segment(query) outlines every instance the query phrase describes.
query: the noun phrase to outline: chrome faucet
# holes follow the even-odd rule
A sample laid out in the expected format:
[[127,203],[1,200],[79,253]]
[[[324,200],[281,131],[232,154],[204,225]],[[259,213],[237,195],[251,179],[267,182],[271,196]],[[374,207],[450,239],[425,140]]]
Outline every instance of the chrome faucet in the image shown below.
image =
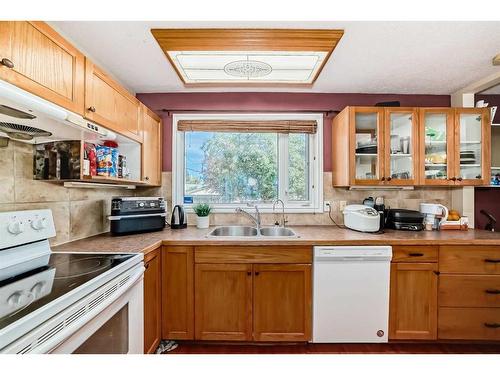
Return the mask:
[[253,205],[247,202],[247,206],[250,207],[254,208],[256,212],[255,216],[240,207],[236,208],[235,212],[243,214],[253,221],[255,224],[257,228],[258,233],[260,233],[261,221],[260,212],[257,205]]
[[[275,212],[275,208],[276,204],[281,203],[282,207],[282,213],[281,224],[280,226],[284,228],[287,222],[287,221],[285,218],[285,207],[284,202],[280,199],[276,199],[273,203],[273,215]],[[277,222],[276,222],[276,223],[280,224]]]

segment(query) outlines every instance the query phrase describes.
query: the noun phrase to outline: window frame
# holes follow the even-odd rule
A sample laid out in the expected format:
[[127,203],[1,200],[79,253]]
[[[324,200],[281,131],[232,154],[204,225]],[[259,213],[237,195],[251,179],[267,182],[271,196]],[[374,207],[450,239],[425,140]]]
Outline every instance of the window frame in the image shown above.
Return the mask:
[[[317,132],[309,135],[309,143],[308,147],[309,157],[309,180],[310,184],[309,201],[291,201],[287,199],[286,187],[288,183],[288,163],[281,162],[285,156],[288,160],[288,134],[278,134],[278,197],[285,202],[285,213],[323,213],[323,113],[240,113],[234,114],[222,113],[172,114],[172,205],[183,205],[187,212],[193,212],[191,204],[184,204],[185,152],[185,131],[177,131],[177,124],[179,120],[195,120],[210,119],[252,121],[273,120],[317,120]],[[241,203],[231,203],[229,204],[211,204],[214,213],[232,213],[236,208],[245,205]],[[260,211],[264,213],[272,213],[272,203],[258,203]],[[286,184],[280,183],[287,180]]]

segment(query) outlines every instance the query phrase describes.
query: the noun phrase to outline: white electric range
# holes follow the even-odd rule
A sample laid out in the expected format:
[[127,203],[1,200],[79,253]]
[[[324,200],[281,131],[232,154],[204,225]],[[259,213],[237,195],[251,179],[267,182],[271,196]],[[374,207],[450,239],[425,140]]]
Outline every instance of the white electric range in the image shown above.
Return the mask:
[[0,213],[0,353],[143,353],[143,276],[144,270],[142,253],[125,254],[113,253],[52,253],[47,239],[56,235],[51,210],[32,210]]

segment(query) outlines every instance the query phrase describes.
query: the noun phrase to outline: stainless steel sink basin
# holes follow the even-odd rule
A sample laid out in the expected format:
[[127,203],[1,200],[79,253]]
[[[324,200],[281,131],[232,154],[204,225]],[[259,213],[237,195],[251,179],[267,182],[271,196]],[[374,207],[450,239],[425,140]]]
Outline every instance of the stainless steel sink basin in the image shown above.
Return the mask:
[[249,226],[223,226],[213,229],[208,235],[208,237],[255,237],[259,236],[268,237],[298,237],[296,233],[292,229],[280,227],[264,227],[260,229],[260,234],[257,229],[257,228]]
[[260,229],[260,232],[262,236],[283,237],[292,237],[296,236],[296,234],[292,229],[281,227],[266,227]]
[[258,235],[258,232],[256,228],[248,226],[224,226],[213,229],[213,231],[209,233],[209,236],[224,237],[253,237]]

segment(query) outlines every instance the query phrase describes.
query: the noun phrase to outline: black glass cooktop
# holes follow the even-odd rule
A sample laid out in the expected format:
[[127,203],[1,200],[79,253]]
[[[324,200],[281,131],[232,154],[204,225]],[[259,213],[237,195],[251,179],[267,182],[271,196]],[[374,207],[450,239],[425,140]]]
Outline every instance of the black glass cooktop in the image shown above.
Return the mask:
[[5,280],[0,281],[0,292],[4,299],[0,308],[0,330],[19,319],[75,289],[133,257],[135,254],[113,254],[51,253],[48,265],[36,268]]

